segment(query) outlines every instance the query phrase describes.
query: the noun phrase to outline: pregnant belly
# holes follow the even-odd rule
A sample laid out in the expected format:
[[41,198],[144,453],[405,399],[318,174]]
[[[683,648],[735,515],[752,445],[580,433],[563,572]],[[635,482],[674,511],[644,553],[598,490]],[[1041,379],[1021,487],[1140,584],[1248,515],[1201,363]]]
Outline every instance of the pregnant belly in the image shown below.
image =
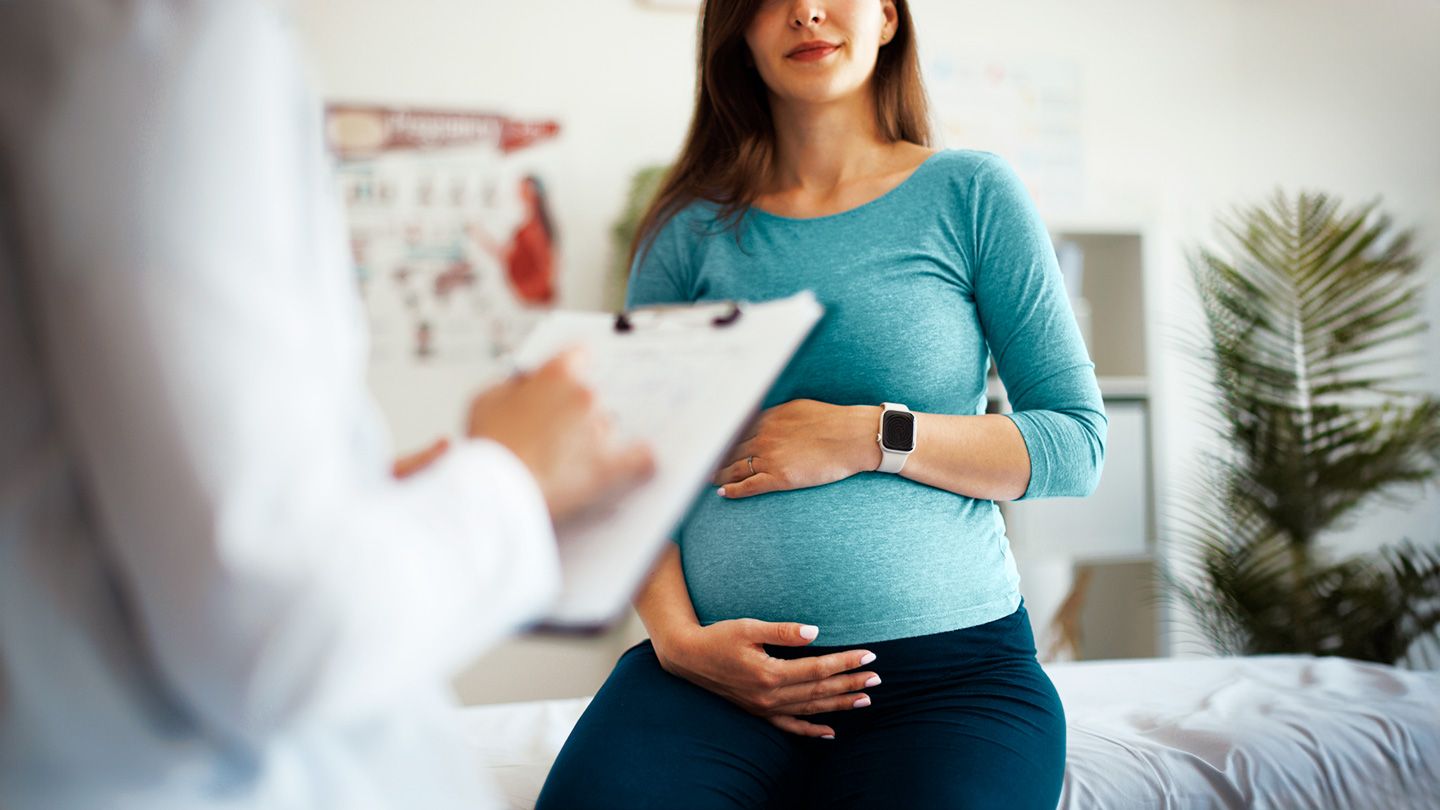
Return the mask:
[[985,601],[1013,586],[1013,567],[996,506],[991,501],[978,501],[891,475],[865,473],[825,486],[731,501],[706,493],[691,513],[681,532],[682,558],[687,584],[701,623],[745,617],[774,621],[800,621],[826,627],[852,627],[951,612]]

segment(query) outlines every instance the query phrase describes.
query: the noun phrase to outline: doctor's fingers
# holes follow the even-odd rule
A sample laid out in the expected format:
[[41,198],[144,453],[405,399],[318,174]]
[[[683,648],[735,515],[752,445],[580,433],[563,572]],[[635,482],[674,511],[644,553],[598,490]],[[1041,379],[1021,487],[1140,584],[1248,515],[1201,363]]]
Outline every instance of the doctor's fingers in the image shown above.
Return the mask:
[[489,421],[501,421],[524,426],[531,430],[548,431],[586,429],[601,435],[609,426],[609,415],[602,410],[597,393],[575,371],[571,364],[577,362],[578,351],[560,355],[535,372],[521,377],[510,378],[477,397],[471,411],[478,411],[489,417]]
[[590,350],[582,345],[573,345],[559,352],[553,356],[534,373],[541,375],[566,377],[577,380],[583,380],[588,369],[591,359]]
[[525,402],[531,410],[553,412],[558,411],[572,413],[589,411],[597,408],[598,398],[586,376],[590,350],[577,346],[558,353],[533,372],[516,374],[500,382],[483,396],[514,396],[513,402]]
[[449,440],[441,437],[425,449],[400,457],[394,461],[392,467],[392,473],[395,478],[402,479],[411,476],[427,467],[445,453],[449,448]]

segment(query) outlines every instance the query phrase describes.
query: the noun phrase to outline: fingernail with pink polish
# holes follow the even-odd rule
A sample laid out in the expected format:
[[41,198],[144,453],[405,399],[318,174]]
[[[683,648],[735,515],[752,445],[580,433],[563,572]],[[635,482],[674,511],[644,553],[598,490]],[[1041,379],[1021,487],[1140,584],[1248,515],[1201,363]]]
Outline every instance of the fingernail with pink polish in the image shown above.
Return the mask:
[[867,697],[863,697],[856,700],[853,705],[856,709],[857,708],[867,707],[871,705],[871,700]]
[[875,653],[867,653],[860,661],[861,666],[867,665],[877,659]]

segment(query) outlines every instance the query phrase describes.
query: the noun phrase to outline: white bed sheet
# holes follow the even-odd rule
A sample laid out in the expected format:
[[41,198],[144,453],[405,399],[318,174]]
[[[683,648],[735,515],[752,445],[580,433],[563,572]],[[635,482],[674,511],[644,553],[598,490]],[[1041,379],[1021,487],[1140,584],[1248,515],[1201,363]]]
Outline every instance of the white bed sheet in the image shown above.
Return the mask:
[[[1068,720],[1068,760],[1060,808],[1118,810],[1211,808],[1318,808],[1440,810],[1440,672],[1416,672],[1340,659],[1295,656],[1210,659],[1164,659],[1060,664],[1045,667],[1063,698]],[[513,808],[531,809],[553,759],[589,698],[470,707],[461,716],[474,754]]]

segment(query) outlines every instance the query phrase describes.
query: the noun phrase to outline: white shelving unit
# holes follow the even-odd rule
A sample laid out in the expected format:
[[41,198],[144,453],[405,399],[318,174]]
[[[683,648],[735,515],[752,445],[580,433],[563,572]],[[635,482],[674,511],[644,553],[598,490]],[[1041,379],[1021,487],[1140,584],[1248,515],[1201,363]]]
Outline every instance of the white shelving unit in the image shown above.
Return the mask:
[[[1052,240],[1074,242],[1084,259],[1077,309],[1095,368],[1110,423],[1105,468],[1098,489],[1088,498],[1059,498],[1001,504],[1042,659],[1060,633],[1050,623],[1068,597],[1077,596],[1081,603],[1078,647],[1059,656],[1088,659],[1153,656],[1165,650],[1153,594],[1155,551],[1154,462],[1145,305],[1146,257],[1143,228],[1082,227],[1053,229]],[[1002,384],[994,376],[990,381],[992,410],[1009,410]]]

